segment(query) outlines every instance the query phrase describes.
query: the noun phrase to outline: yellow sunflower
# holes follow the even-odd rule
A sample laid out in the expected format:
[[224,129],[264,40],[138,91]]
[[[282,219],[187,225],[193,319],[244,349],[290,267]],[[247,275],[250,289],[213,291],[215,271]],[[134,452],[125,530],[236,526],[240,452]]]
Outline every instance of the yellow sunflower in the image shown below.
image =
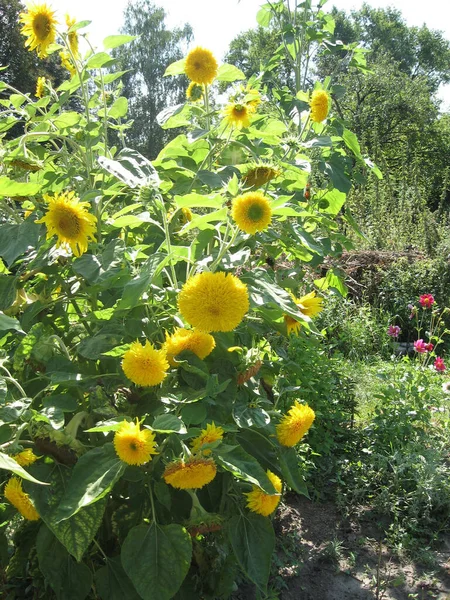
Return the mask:
[[[323,300],[321,297],[317,297],[315,291],[314,291],[298,299],[293,297],[294,301],[303,314],[311,318],[320,313],[323,309]],[[285,314],[284,319],[287,330],[287,334],[290,335],[291,333],[298,334],[301,327],[301,323],[291,316]]]
[[270,165],[266,165],[265,164],[252,166],[243,176],[243,181],[246,186],[253,187],[260,187],[266,184],[272,180],[278,177],[281,173],[278,169]]
[[311,114],[311,120],[314,122],[319,123],[326,119],[329,111],[329,94],[324,90],[314,90],[312,94],[310,102]]
[[272,214],[272,210],[269,199],[261,192],[249,192],[237,197],[233,201],[231,215],[233,219],[241,230],[252,235],[259,231],[263,231],[267,229],[271,223]]
[[166,353],[168,362],[172,366],[178,366],[174,358],[184,350],[189,350],[202,360],[212,352],[216,344],[213,336],[207,333],[201,331],[181,329],[179,328],[171,335],[166,334],[166,341],[163,347]]
[[255,112],[255,105],[237,102],[231,102],[225,107],[224,114],[224,120],[226,123],[239,129],[249,127],[251,115]]
[[197,47],[190,51],[186,59],[185,68],[185,72],[188,78],[195,83],[203,85],[204,84],[211,84],[217,75],[218,69],[218,63],[211,51],[201,47]]
[[38,458],[31,449],[27,449],[17,454],[12,456],[12,457],[20,466],[24,467],[32,465]]
[[38,98],[42,98],[45,94],[45,87],[46,81],[45,77],[38,77],[37,81],[36,86],[35,96]]
[[186,462],[182,460],[171,463],[167,466],[163,475],[165,481],[173,487],[180,489],[194,489],[201,488],[209,483],[215,478],[217,470],[214,460],[200,457],[192,457]]
[[281,445],[291,447],[296,445],[302,438],[310,428],[315,418],[315,412],[307,405],[302,405],[297,400],[287,413],[276,427],[277,437]]
[[275,511],[281,499],[282,483],[281,479],[269,470],[267,470],[267,475],[275,489],[277,493],[272,495],[265,493],[262,489],[257,486],[253,486],[251,492],[245,494],[247,498],[247,507],[254,512],[267,517]]
[[87,251],[89,240],[94,241],[97,220],[95,216],[91,214],[87,210],[91,205],[87,202],[81,202],[75,196],[74,192],[64,192],[53,197],[44,194],[44,199],[48,202],[49,206],[48,210],[44,217],[43,217],[35,223],[45,223],[47,230],[47,239],[49,239],[54,235],[58,236],[57,247],[65,246],[69,245],[74,255],[78,257]]
[[185,224],[191,221],[192,221],[193,215],[192,211],[187,207],[183,207],[181,210],[182,216],[182,220],[183,224]]
[[161,383],[166,376],[169,365],[167,361],[165,349],[157,350],[147,341],[143,347],[139,341],[133,342],[129,350],[125,352],[122,363],[122,368],[126,376],[134,383],[144,387],[155,386]]
[[[69,46],[72,53],[76,60],[79,56],[79,40],[77,30],[72,32],[68,33],[67,37]],[[69,30],[76,23],[76,19],[71,17],[66,14],[65,18],[66,24]]]
[[188,87],[186,93],[186,97],[189,101],[194,102],[198,102],[202,99],[203,95],[203,87],[194,81],[191,81],[191,82]]
[[156,450],[155,434],[147,429],[141,430],[137,419],[135,424],[124,420],[115,434],[113,443],[117,454],[122,461],[130,465],[142,465],[152,460],[152,455],[159,454]]
[[40,517],[37,511],[29,497],[30,496],[23,491],[21,480],[17,477],[12,477],[5,486],[4,493],[5,497],[18,511],[25,519],[32,521],[38,520]]
[[73,63],[70,55],[68,51],[61,51],[59,54],[61,61],[62,66],[68,71],[72,77],[76,72],[76,69]]
[[249,309],[249,298],[247,286],[232,274],[204,272],[198,274],[191,278],[185,283],[179,295],[178,306],[182,315],[190,325],[206,332],[218,331],[227,332],[236,328],[242,320]]
[[56,36],[56,29],[57,21],[55,18],[55,12],[51,10],[47,4],[34,4],[29,7],[28,12],[20,13],[19,21],[23,24],[21,33],[28,38],[25,42],[25,46],[29,47],[29,51],[36,50],[39,58],[44,58],[48,56],[48,50],[50,45],[55,42]]
[[[192,440],[191,445],[193,453],[198,453],[201,449],[204,444],[207,444],[223,440],[224,431],[221,427],[217,427],[214,422],[207,424],[206,429],[202,430],[200,435]],[[210,449],[207,449],[202,452],[206,456],[212,453]]]

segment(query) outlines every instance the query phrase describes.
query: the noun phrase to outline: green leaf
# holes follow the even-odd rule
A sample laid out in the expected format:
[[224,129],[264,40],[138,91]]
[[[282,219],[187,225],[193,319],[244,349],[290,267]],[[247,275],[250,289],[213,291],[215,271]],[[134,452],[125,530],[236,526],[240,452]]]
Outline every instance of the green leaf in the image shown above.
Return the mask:
[[276,491],[264,470],[255,458],[246,452],[239,446],[232,446],[221,444],[214,452],[217,463],[225,469],[233,474],[236,478],[244,480],[263,489],[267,494],[275,494]]
[[112,444],[108,443],[103,446],[91,450],[82,456],[75,465],[64,495],[55,513],[54,520],[59,522],[70,518],[83,508],[99,500],[107,494],[124,472],[126,465],[118,457]]
[[82,20],[84,21],[80,21],[71,26],[67,33],[69,33],[77,31],[90,25],[92,21],[88,20]]
[[38,183],[33,183],[17,182],[8,178],[7,176],[2,176],[0,179],[0,196],[5,196],[9,197],[14,196],[23,196],[34,195],[38,194],[42,187],[42,185]]
[[128,109],[128,101],[126,97],[122,96],[115,100],[111,107],[108,111],[108,116],[114,119],[118,119],[126,116]]
[[155,418],[151,428],[155,431],[162,433],[170,433],[174,432],[182,434],[187,433],[186,427],[181,419],[170,413],[165,413],[167,414],[160,415]]
[[110,55],[104,52],[99,52],[90,57],[87,63],[86,67],[89,69],[93,69],[97,68],[108,67],[117,62],[113,59],[112,59]]
[[216,79],[219,81],[232,82],[238,80],[245,80],[245,75],[240,69],[235,66],[230,64],[224,63],[219,67],[218,72]]
[[[332,190],[328,191],[322,196],[321,200],[326,200],[329,205],[325,208],[320,211],[334,215],[333,216],[337,215],[342,207],[345,203],[346,199],[346,193],[342,192],[337,189]],[[320,208],[320,201],[319,206]]]
[[117,308],[120,310],[135,307],[143,293],[149,289],[154,278],[157,277],[169,260],[166,254],[160,253],[156,253],[150,257],[142,267],[140,273],[131,281],[125,285],[122,297],[118,304]]
[[32,482],[36,484],[43,485],[48,485],[48,484],[35,478],[22,467],[11,457],[3,453],[0,453],[0,469],[8,470],[22,478]]
[[348,129],[344,129],[342,136],[343,139],[348,148],[351,149],[354,154],[358,159],[362,159],[361,153],[361,149],[356,135]]
[[20,323],[17,319],[4,315],[4,313],[0,311],[0,332],[11,330],[16,330],[22,333],[24,333],[21,328]]
[[90,360],[96,360],[105,352],[109,351],[119,345],[122,339],[118,335],[110,334],[102,334],[100,333],[92,337],[88,337],[82,340],[78,346],[78,354]]
[[182,233],[185,233],[193,229],[197,228],[201,230],[208,229],[212,229],[215,227],[210,223],[216,222],[225,221],[229,210],[225,207],[222,209],[208,213],[208,214],[196,216],[182,229]]
[[227,530],[228,536],[233,549],[234,554],[240,567],[247,577],[265,594],[270,572],[271,560],[275,545],[275,535],[270,519],[255,514],[251,514],[247,516],[241,515],[235,515],[230,519]]
[[174,524],[162,526],[152,522],[151,526],[140,525],[131,529],[122,546],[121,557],[123,568],[143,600],[170,600],[176,594],[187,574],[191,563],[192,549],[191,537],[182,525]]
[[55,593],[57,600],[85,600],[89,593],[92,585],[92,574],[89,568],[83,563],[78,563],[69,555],[65,549],[48,528],[43,524],[39,531],[36,541],[36,549],[39,566],[42,573]]
[[0,310],[6,310],[11,307],[14,302],[16,298],[17,293],[16,284],[17,280],[15,276],[11,275],[0,275]]
[[40,227],[33,222],[29,218],[19,225],[15,224],[4,224],[0,226],[0,255],[9,266],[19,257],[30,249],[34,249],[38,243]]
[[266,4],[261,7],[257,13],[256,18],[258,25],[259,25],[264,28],[264,27],[268,27],[273,17],[273,15],[270,4]]
[[[56,511],[70,476],[70,471],[66,469],[61,469],[57,466],[41,465],[38,472],[44,480],[49,483],[48,487],[28,486],[27,490],[31,497],[41,518],[70,554],[79,562],[91,543],[101,524],[106,504],[106,498],[82,509],[75,515],[65,521],[57,522],[55,518]],[[41,475],[45,469],[46,474]]]
[[340,294],[344,297],[347,295],[348,291],[343,278],[332,269],[327,272],[326,277],[314,280],[314,284],[320,290],[325,290],[331,287],[339,291]]
[[224,201],[222,196],[218,194],[208,195],[203,195],[195,193],[191,193],[183,196],[175,196],[174,200],[177,208],[183,208],[185,207],[192,208],[196,207],[201,208],[222,208]]
[[183,74],[185,71],[185,66],[186,60],[185,58],[170,64],[167,68],[164,74],[164,76],[171,76]]
[[73,111],[71,112],[66,112],[62,113],[54,119],[54,123],[58,128],[62,129],[67,127],[71,127],[78,124],[82,116],[78,113]]
[[130,580],[123,569],[120,557],[111,558],[107,559],[106,565],[95,572],[94,579],[96,590],[102,600],[141,600],[141,596],[137,593]]
[[305,480],[300,470],[298,458],[294,448],[280,447],[279,452],[279,460],[283,478],[290,487],[299,494],[303,495],[309,498],[309,496]]
[[112,35],[107,37],[103,40],[103,44],[104,50],[107,50],[115,48],[131,42],[135,40],[139,36],[125,35]]

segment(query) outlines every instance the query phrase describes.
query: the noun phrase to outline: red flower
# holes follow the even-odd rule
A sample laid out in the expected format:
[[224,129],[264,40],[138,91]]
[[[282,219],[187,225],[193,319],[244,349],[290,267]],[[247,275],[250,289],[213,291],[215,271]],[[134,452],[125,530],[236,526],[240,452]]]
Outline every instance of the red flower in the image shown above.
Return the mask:
[[425,347],[429,344],[427,344],[422,340],[424,339],[419,339],[414,342],[414,350],[418,352],[419,353],[423,353],[427,352],[427,348]]
[[431,352],[433,350],[434,346],[432,343],[426,343],[425,345],[425,349],[427,352]]
[[442,358],[438,357],[437,357],[434,363],[434,366],[436,370],[441,372],[446,370],[446,367]]
[[419,302],[424,309],[431,308],[431,307],[435,302],[433,295],[429,294],[424,294],[419,297]]
[[389,327],[387,333],[390,337],[394,338],[398,338],[398,337],[401,332],[401,330],[399,326],[395,325],[389,325]]

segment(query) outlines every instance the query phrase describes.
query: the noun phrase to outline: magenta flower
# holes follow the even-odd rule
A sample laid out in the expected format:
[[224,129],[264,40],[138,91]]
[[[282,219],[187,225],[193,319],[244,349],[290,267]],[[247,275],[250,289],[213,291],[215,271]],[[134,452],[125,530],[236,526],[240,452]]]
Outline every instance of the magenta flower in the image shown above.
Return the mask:
[[398,338],[398,337],[401,332],[401,330],[399,326],[395,325],[389,325],[389,327],[387,333],[390,337],[394,338]]
[[414,342],[414,350],[418,352],[419,353],[423,353],[427,352],[427,347],[426,349],[427,344],[425,343],[423,339],[419,339]]
[[446,370],[446,367],[442,358],[441,357],[437,357],[434,363],[434,366],[437,371],[441,372]]
[[433,350],[434,346],[432,343],[426,343],[425,345],[425,349],[427,352],[431,352]]
[[429,294],[424,294],[419,297],[419,302],[423,309],[431,308],[431,307],[435,302],[433,295]]

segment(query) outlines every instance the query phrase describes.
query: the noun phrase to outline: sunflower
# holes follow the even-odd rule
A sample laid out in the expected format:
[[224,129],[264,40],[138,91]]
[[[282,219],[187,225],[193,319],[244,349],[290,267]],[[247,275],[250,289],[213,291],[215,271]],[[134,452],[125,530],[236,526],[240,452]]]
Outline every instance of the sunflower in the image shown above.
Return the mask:
[[35,96],[40,99],[41,98],[45,95],[45,87],[46,81],[45,77],[38,77],[37,81],[36,86]]
[[201,488],[209,483],[215,478],[217,471],[216,465],[212,459],[197,457],[192,457],[186,462],[182,460],[171,463],[167,466],[163,475],[165,482],[178,489],[192,489]]
[[87,209],[91,206],[88,202],[81,202],[75,196],[74,192],[64,192],[53,197],[44,194],[44,199],[50,204],[46,215],[35,223],[45,223],[47,230],[47,239],[49,239],[54,235],[58,236],[57,247],[69,245],[74,255],[78,257],[87,251],[89,239],[94,241],[97,220],[95,216],[90,214]]
[[188,323],[202,331],[208,332],[217,331],[228,332],[237,327],[249,309],[249,297],[247,286],[233,275],[222,272],[216,273],[202,272],[189,279],[184,285],[179,295],[178,306],[181,313]]
[[21,480],[17,477],[12,477],[5,486],[4,493],[5,497],[18,511],[24,518],[30,521],[34,521],[40,518],[38,513],[28,495],[23,490]]
[[245,185],[251,187],[260,187],[266,184],[272,180],[278,177],[281,173],[278,169],[270,165],[266,165],[262,164],[253,166],[244,174],[242,179]]
[[159,454],[156,450],[155,434],[147,429],[141,430],[137,419],[135,424],[124,420],[115,434],[113,443],[117,454],[122,461],[130,465],[142,465],[152,460],[152,455]]
[[191,221],[192,221],[193,215],[192,211],[187,207],[183,207],[181,210],[182,217],[181,221],[182,219],[183,224],[185,224]]
[[249,127],[250,123],[250,119],[251,115],[255,112],[255,106],[251,104],[236,102],[231,102],[225,107],[224,114],[224,121],[228,124],[234,126],[239,129]]
[[177,366],[175,359],[176,356],[185,350],[189,350],[202,360],[212,352],[216,344],[213,336],[205,332],[193,330],[188,330],[179,328],[171,335],[166,334],[166,341],[163,347],[166,353],[168,362],[172,366]]
[[68,71],[72,77],[76,72],[76,69],[73,63],[70,55],[69,52],[65,51],[61,51],[59,54],[61,61],[62,66]]
[[311,114],[311,120],[314,122],[319,123],[326,119],[329,111],[329,94],[324,90],[314,90],[312,94],[310,102]]
[[257,486],[253,486],[251,492],[245,494],[247,498],[247,507],[254,512],[264,516],[268,516],[275,511],[281,499],[282,483],[281,479],[269,470],[267,470],[267,475],[277,493],[272,495],[266,493]]
[[[224,431],[221,427],[217,427],[214,422],[207,424],[206,429],[202,430],[200,435],[192,440],[191,445],[193,453],[198,453],[201,449],[204,444],[208,444],[213,443],[217,441],[221,441],[223,438]],[[203,451],[204,456],[211,454],[211,449],[207,449]]]
[[277,437],[281,445],[291,447],[296,445],[302,438],[310,428],[315,418],[315,412],[307,405],[302,405],[296,400],[294,404],[276,427]]
[[202,99],[203,95],[203,87],[194,81],[191,81],[191,82],[188,87],[186,93],[186,99],[192,102],[198,102]]
[[231,216],[241,230],[249,234],[254,234],[259,231],[263,231],[267,229],[271,223],[272,214],[272,210],[269,199],[261,192],[248,192],[235,198],[232,205]]
[[[304,315],[312,318],[318,314],[323,310],[323,299],[316,296],[316,292],[314,291],[298,299],[293,296],[294,301]],[[290,335],[291,333],[298,334],[301,327],[301,323],[289,315],[284,314],[284,319],[287,330],[287,334]]]
[[[76,60],[79,56],[79,40],[77,31],[74,31],[67,34],[68,43],[71,51]],[[69,30],[76,23],[76,19],[71,17],[66,14],[65,18],[66,24]]]
[[32,465],[38,458],[31,449],[27,449],[17,454],[12,456],[12,457],[20,466],[24,467]]
[[159,385],[167,375],[168,365],[165,349],[157,350],[147,341],[143,347],[139,341],[133,342],[129,350],[125,352],[122,363],[122,368],[126,376],[135,384],[146,387]]
[[57,21],[55,18],[55,12],[51,10],[47,4],[42,4],[38,5],[31,5],[26,13],[20,13],[19,21],[24,24],[20,32],[28,38],[25,42],[25,46],[29,47],[29,51],[36,50],[39,58],[44,58],[48,56],[48,50],[50,45],[55,42],[56,36],[56,27]]
[[190,51],[186,59],[185,68],[185,73],[189,79],[195,83],[202,85],[205,84],[211,84],[217,75],[218,71],[218,63],[211,51],[201,47],[197,47]]

